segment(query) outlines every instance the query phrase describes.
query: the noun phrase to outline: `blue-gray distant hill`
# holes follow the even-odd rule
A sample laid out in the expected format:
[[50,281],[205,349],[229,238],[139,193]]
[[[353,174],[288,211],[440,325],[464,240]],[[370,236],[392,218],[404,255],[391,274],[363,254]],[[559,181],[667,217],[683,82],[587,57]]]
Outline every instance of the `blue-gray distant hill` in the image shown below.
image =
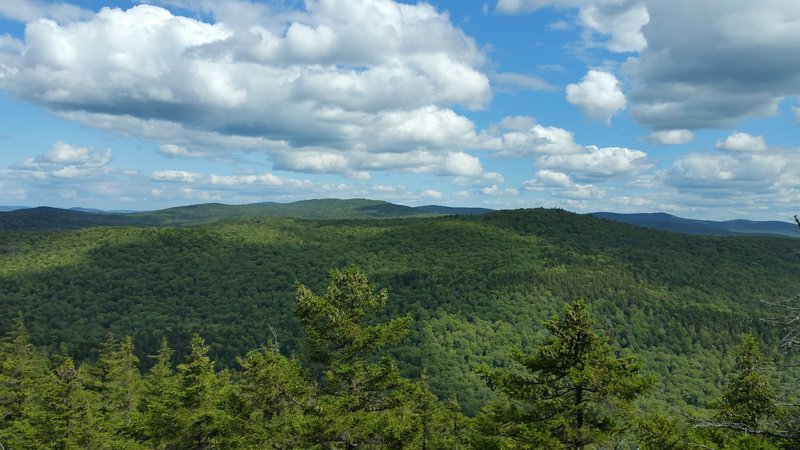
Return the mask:
[[719,221],[688,219],[675,216],[665,213],[653,213],[625,214],[606,212],[590,213],[596,217],[648,228],[671,232],[699,235],[720,235],[727,236],[750,235],[779,235],[795,237],[800,237],[800,230],[793,222],[737,220]]
[[152,211],[134,213],[83,208],[64,209],[44,207],[17,209],[0,213],[0,231],[74,229],[101,226],[191,226],[262,217],[284,217],[305,219],[352,220],[377,219],[389,219],[451,215],[476,215],[492,211],[484,208],[458,208],[432,205],[413,207],[374,200],[362,199],[316,199],[286,203],[266,202],[242,205],[231,205],[212,203],[184,206]]

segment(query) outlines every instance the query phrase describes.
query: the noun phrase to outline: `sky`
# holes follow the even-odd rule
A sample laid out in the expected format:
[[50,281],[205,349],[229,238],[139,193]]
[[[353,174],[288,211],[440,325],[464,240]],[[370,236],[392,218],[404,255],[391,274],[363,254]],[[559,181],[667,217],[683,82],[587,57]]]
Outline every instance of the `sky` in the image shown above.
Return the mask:
[[572,211],[665,212],[689,218],[787,220],[800,212],[800,3],[796,0],[435,0],[427,3],[389,0],[213,0],[93,1],[1,0],[0,17],[0,205],[86,207],[113,210],[146,210],[209,202],[235,204],[320,198],[370,198],[408,205],[482,206],[491,208],[558,207]]

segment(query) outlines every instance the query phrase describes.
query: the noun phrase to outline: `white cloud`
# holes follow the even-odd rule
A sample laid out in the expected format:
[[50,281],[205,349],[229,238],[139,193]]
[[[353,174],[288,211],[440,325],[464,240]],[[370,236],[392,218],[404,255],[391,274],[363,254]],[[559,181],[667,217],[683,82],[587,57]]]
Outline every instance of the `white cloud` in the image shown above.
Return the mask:
[[605,46],[612,52],[639,52],[647,48],[647,42],[642,32],[642,27],[648,23],[650,18],[646,5],[637,1],[617,2],[609,2],[588,2],[580,8],[579,16],[582,24],[586,27],[601,34],[611,36]]
[[568,85],[566,89],[566,98],[568,102],[580,108],[582,112],[591,118],[603,121],[610,124],[611,118],[626,107],[626,98],[621,89],[621,84],[613,74],[597,70],[590,70],[582,79],[580,83]]
[[72,4],[60,2],[47,2],[36,0],[3,0],[0,4],[0,15],[15,21],[26,23],[42,18],[52,19],[61,22],[83,19],[90,17],[91,11],[84,9]]
[[422,192],[422,196],[429,198],[435,199],[439,199],[443,198],[443,193],[439,191],[433,190],[426,190]]
[[683,0],[647,0],[650,22],[642,29],[648,45],[637,58],[631,58],[622,69],[633,82],[628,94],[631,115],[643,125],[658,130],[677,129],[724,128],[733,126],[744,118],[770,116],[779,112],[778,105],[784,97],[800,94],[800,61],[796,56],[800,50],[800,9],[794,1],[776,0],[754,2],[747,0],[717,0],[709,1]]
[[616,147],[599,148],[595,146],[587,146],[585,152],[581,153],[564,155],[544,155],[538,158],[537,163],[540,168],[551,169],[568,172],[577,177],[586,179],[607,178],[633,175],[653,166],[647,159],[647,155],[642,151]]
[[[27,25],[23,50],[18,46],[0,52],[0,86],[22,98],[51,108],[61,116],[92,127],[121,132],[163,143],[160,152],[168,156],[195,157],[255,150],[268,154],[277,166],[290,170],[326,173],[338,170],[357,179],[367,177],[365,170],[445,171],[446,152],[470,147],[477,141],[473,123],[453,108],[483,108],[492,96],[488,77],[479,70],[485,59],[473,40],[451,24],[447,15],[426,4],[414,5],[385,1],[318,0],[306,2],[305,9],[288,11],[242,2],[185,4],[212,11],[217,22],[207,23],[173,14],[158,6],[140,5],[126,11],[106,8],[86,20],[62,23],[40,19]],[[415,168],[407,166],[423,154],[437,161]],[[310,161],[311,154],[323,157],[321,161]]]
[[694,137],[693,131],[682,129],[675,130],[657,131],[650,134],[650,140],[655,143],[663,145],[676,145],[687,144],[693,141]]
[[540,154],[568,154],[581,152],[584,148],[576,143],[572,133],[564,129],[537,124],[533,118],[522,116],[504,118],[500,123],[492,127],[482,136],[484,148],[496,151],[502,156],[511,157],[519,157]]
[[763,136],[754,136],[750,134],[742,132],[735,132],[724,139],[716,141],[716,146],[718,149],[738,152],[762,152],[767,150],[767,146],[764,140]]
[[[612,52],[636,52],[646,48],[647,43],[642,33],[642,27],[649,22],[649,13],[645,2],[640,0],[498,0],[495,11],[505,14],[514,14],[531,13],[543,8],[578,8],[579,23],[587,31],[610,37],[603,45]],[[570,24],[562,20],[549,27],[554,30],[570,29]]]
[[525,188],[529,190],[538,191],[546,191],[557,197],[575,200],[583,200],[593,198],[603,198],[606,191],[590,184],[583,184],[575,183],[566,173],[549,170],[538,170],[535,178],[524,182]]
[[205,158],[213,155],[214,154],[205,150],[194,151],[196,150],[191,150],[183,146],[171,144],[163,144],[159,146],[159,153],[169,157],[192,158]]
[[715,199],[733,204],[739,201],[742,206],[769,203],[794,203],[800,193],[800,158],[796,149],[771,149],[770,152],[748,152],[730,151],[723,153],[692,153],[676,161],[665,175],[666,182],[677,188],[685,195]]
[[541,186],[553,187],[568,188],[573,185],[569,176],[562,172],[547,170],[541,170],[536,172],[536,180]]
[[78,147],[57,140],[49,150],[42,154],[33,158],[29,158],[19,164],[16,168],[20,170],[32,173],[35,177],[43,179],[49,177],[66,178],[64,179],[87,177],[95,174],[102,169],[111,161],[113,152],[109,149],[98,151],[90,148]]
[[200,180],[202,176],[198,173],[174,170],[165,170],[163,171],[156,171],[151,174],[151,179],[155,181],[187,182],[192,183]]
[[480,176],[483,172],[483,168],[479,159],[478,158],[463,152],[449,152],[446,159],[445,166],[447,172],[453,175],[471,177]]

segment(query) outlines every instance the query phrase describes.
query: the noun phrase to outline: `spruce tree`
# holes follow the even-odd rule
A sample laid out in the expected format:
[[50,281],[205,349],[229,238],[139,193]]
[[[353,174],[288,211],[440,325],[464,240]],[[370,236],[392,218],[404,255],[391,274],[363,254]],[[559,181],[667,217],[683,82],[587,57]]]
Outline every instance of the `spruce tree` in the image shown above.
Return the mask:
[[622,417],[632,401],[649,386],[649,379],[641,374],[638,366],[632,358],[615,356],[606,340],[596,333],[584,302],[580,300],[566,306],[562,315],[545,322],[544,326],[553,336],[538,346],[533,353],[513,352],[513,358],[523,369],[494,369],[484,365],[479,368],[479,372],[492,389],[500,391],[505,398],[492,405],[487,413],[496,426],[487,428],[498,434],[498,442],[509,440],[522,448],[549,448],[560,446],[565,448],[582,449],[591,444],[599,443],[625,426]]
[[38,428],[44,420],[46,409],[43,404],[42,395],[50,380],[48,359],[36,349],[28,340],[28,334],[21,317],[17,317],[12,328],[0,344],[0,442],[8,448],[44,448],[37,436]]
[[353,266],[332,270],[330,283],[324,295],[317,296],[300,283],[296,284],[296,314],[306,334],[305,351],[309,362],[321,371],[320,394],[316,400],[315,422],[309,430],[309,439],[325,447],[344,448],[403,448],[406,443],[416,438],[418,421],[413,419],[412,405],[414,386],[401,376],[395,360],[388,356],[379,357],[379,352],[389,344],[396,343],[408,333],[411,321],[409,315],[379,323],[374,317],[386,307],[388,296],[386,290],[378,291],[368,282],[365,272]]
[[173,370],[171,361],[173,352],[168,345],[166,338],[163,338],[157,354],[153,356],[155,363],[143,379],[142,399],[139,405],[139,410],[137,425],[137,434],[154,449],[164,449],[174,443],[179,435],[181,424],[179,420],[180,402],[180,394],[177,377]]

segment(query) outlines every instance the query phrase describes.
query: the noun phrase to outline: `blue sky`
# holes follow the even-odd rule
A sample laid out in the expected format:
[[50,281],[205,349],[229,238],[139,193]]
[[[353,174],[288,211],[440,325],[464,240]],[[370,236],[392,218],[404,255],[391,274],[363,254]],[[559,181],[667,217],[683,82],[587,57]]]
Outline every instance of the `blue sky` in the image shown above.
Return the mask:
[[2,0],[0,14],[0,204],[138,210],[207,202],[242,203],[320,198],[373,198],[409,205],[436,204],[500,208],[559,207],[574,211],[667,212],[691,218],[789,220],[800,208],[800,4],[794,0],[523,0],[400,2],[390,0],[228,1],[222,0],[88,1]]

